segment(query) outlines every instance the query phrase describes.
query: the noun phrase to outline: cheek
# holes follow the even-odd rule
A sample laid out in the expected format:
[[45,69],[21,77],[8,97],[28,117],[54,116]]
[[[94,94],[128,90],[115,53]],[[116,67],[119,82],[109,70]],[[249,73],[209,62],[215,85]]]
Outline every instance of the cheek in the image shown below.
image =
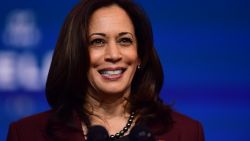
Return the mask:
[[96,66],[97,65],[99,60],[100,60],[101,56],[102,55],[98,52],[94,51],[90,51],[89,53],[90,57],[90,65],[92,66]]
[[90,65],[88,73],[88,79],[91,81],[93,81],[94,77],[96,74],[95,73],[95,69],[98,65],[99,64],[99,60],[100,56],[99,53],[98,53],[94,51],[91,51],[90,49],[89,53],[90,61]]
[[130,64],[137,65],[140,63],[137,52],[134,48],[133,50],[131,50],[127,52],[126,51],[126,56],[128,57],[126,57],[128,60]]
[[87,76],[90,83],[93,84],[94,80],[98,77],[96,77],[98,72],[96,70],[94,64],[92,64],[92,65],[89,69]]

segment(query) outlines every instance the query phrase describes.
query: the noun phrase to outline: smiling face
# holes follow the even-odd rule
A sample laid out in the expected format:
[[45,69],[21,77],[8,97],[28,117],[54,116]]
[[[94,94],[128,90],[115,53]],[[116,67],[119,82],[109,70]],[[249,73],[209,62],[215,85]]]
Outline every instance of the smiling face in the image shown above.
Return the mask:
[[132,22],[126,12],[117,5],[112,5],[110,6],[101,8],[95,11],[92,16],[90,20],[89,29],[89,42],[90,66],[88,74],[88,78],[92,87],[95,92],[103,94],[130,94],[131,84],[132,81],[137,68],[140,62],[137,53],[137,43]]

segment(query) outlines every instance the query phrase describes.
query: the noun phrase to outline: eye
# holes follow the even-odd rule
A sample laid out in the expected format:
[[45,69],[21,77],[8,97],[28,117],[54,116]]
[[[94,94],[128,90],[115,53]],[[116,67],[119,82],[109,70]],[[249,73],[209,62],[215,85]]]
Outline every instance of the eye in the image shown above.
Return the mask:
[[122,46],[130,46],[133,42],[131,38],[127,37],[122,37],[124,38],[120,38],[118,41],[118,43]]
[[98,39],[94,39],[90,41],[91,46],[95,46],[100,47],[104,46],[105,42],[105,40],[103,39],[96,38]]

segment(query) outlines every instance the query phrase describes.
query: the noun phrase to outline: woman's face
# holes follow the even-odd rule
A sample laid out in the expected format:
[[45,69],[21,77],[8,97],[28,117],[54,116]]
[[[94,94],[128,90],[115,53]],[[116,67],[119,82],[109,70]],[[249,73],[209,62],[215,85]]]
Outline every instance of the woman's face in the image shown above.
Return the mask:
[[131,84],[138,65],[139,65],[140,61],[138,57],[137,50],[137,43],[132,22],[126,12],[122,9],[116,5],[112,5],[112,6],[100,8],[94,12],[90,20],[89,29],[89,40],[90,44],[89,48],[90,60],[90,67],[88,73],[88,78],[92,86],[96,92],[106,94],[130,94]]

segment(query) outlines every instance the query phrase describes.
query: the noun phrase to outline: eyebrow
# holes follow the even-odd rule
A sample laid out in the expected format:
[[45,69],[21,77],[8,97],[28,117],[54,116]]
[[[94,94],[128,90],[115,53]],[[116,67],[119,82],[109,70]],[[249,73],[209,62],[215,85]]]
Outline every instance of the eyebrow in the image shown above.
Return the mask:
[[102,33],[93,33],[88,36],[90,37],[94,35],[106,36],[106,34]]
[[[133,37],[134,37],[132,33],[128,32],[122,32],[117,35],[122,36],[128,34],[129,34]],[[106,34],[104,33],[93,33],[88,36],[90,37],[94,35],[97,35],[104,36],[105,38]]]
[[118,34],[120,35],[118,36],[120,36],[124,35],[129,34],[133,37],[133,34],[129,32],[122,32]]

